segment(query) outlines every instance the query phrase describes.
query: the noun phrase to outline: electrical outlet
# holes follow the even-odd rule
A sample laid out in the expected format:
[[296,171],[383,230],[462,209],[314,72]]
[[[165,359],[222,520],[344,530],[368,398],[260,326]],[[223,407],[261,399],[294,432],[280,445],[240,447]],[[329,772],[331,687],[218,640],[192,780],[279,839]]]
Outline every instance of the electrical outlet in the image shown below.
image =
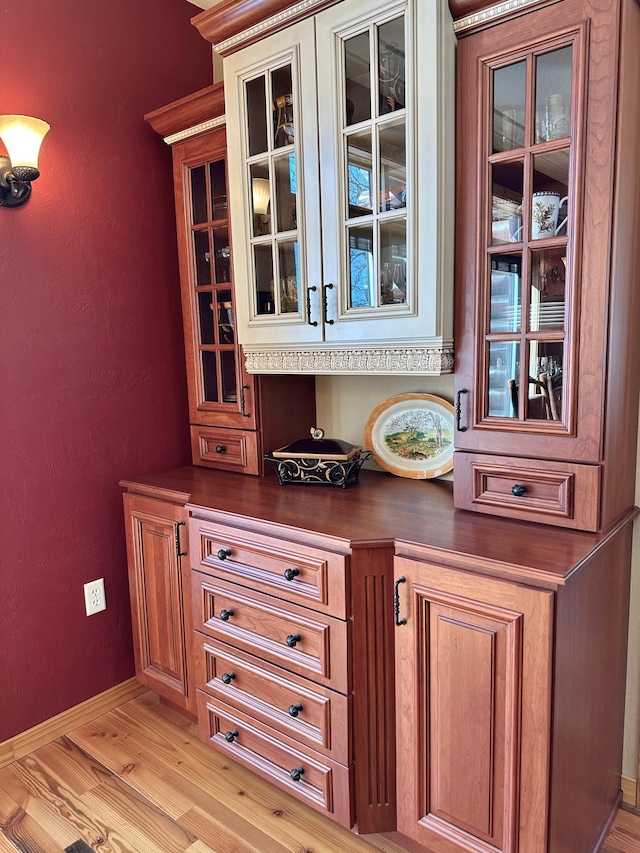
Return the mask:
[[106,609],[106,602],[104,584],[104,579],[101,578],[84,585],[84,594],[86,611],[86,615],[92,615]]

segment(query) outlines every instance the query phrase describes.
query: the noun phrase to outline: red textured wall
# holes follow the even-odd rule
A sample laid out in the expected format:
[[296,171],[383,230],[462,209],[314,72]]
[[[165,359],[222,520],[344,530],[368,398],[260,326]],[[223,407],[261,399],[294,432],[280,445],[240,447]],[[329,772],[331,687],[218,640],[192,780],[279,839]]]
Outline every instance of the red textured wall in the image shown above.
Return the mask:
[[[188,21],[199,10],[185,0],[111,0],[97,4],[65,0],[8,0],[0,7],[0,27],[3,33],[0,113],[26,113],[42,118],[52,124],[40,157],[41,178],[34,183],[31,200],[20,209],[0,210],[0,742],[134,675],[119,478],[190,462],[188,423],[169,149],[142,119],[145,113],[212,83],[211,50]],[[104,576],[108,611],[87,618],[84,612],[83,583]]]

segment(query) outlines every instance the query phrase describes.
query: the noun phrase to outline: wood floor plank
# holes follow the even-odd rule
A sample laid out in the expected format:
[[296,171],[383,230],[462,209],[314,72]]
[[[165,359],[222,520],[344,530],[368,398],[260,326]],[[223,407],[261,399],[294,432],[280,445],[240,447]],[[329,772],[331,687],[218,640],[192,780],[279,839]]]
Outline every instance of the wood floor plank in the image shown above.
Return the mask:
[[3,830],[5,837],[22,853],[63,853],[64,848],[60,847],[31,816],[23,812],[16,820]]
[[640,853],[640,817],[625,811],[621,810],[618,814],[611,830],[602,848],[601,853]]
[[17,848],[5,837],[4,833],[0,829],[0,853],[17,853]]
[[82,799],[39,765],[34,753],[0,771],[2,789],[8,792],[23,811],[36,821],[57,844],[64,848],[81,838],[91,846],[98,845],[101,853],[136,853],[128,842],[120,836],[118,829],[107,824],[91,811]]
[[206,843],[217,853],[226,853],[232,849],[235,853],[262,853],[267,850],[271,853],[277,853],[284,849],[278,845],[276,850],[271,839],[258,831],[242,836],[237,835],[230,826],[218,819],[218,815],[214,816],[194,807],[181,818],[180,823],[189,829],[193,834]]
[[94,811],[111,824],[117,827],[122,836],[143,853],[183,853],[197,838],[183,828],[159,808],[117,777],[112,777],[107,781],[85,793],[82,798]]
[[37,750],[31,754],[43,768],[47,768],[51,775],[57,779],[76,794],[81,795],[103,781],[108,774],[107,768],[79,748],[65,736]]

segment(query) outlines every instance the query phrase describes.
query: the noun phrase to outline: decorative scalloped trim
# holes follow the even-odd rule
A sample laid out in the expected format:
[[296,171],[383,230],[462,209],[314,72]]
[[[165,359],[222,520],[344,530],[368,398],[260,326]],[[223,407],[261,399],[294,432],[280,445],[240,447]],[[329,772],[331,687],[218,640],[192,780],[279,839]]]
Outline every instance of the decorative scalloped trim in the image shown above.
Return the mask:
[[405,349],[370,349],[356,350],[352,349],[310,350],[273,350],[245,351],[246,366],[249,373],[262,373],[361,374],[365,373],[382,374],[420,374],[439,375],[454,372],[454,355],[452,346]]
[[324,2],[324,0],[301,0],[301,2],[289,7],[274,15],[259,22],[253,26],[232,36],[225,40],[213,46],[215,51],[224,55],[224,53],[246,41],[252,40],[264,33],[309,10],[313,10],[317,6]]
[[506,2],[501,3],[460,19],[453,24],[454,32],[458,33],[462,31],[482,24],[487,23],[504,16],[514,11],[517,11],[532,5],[536,5],[541,0],[506,0]]
[[216,117],[186,129],[162,138],[167,145],[171,145],[196,135],[220,126],[226,124],[226,115]]

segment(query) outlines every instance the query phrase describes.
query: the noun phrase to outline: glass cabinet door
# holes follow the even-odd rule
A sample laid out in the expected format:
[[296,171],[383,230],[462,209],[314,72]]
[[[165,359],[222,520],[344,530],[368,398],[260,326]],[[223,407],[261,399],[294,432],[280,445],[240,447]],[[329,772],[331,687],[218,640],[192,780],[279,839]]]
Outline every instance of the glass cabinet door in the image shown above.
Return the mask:
[[572,366],[569,359],[574,322],[571,311],[576,302],[573,268],[573,226],[578,189],[574,183],[579,108],[575,96],[577,78],[574,45],[567,39],[562,43],[519,52],[518,56],[485,69],[485,88],[488,113],[484,171],[487,189],[486,234],[483,280],[483,324],[480,380],[484,410],[481,417],[507,419],[532,429],[567,430],[570,410]]
[[226,159],[221,158],[186,167],[186,184],[191,201],[188,211],[190,237],[192,308],[196,315],[193,328],[196,363],[196,387],[198,409],[238,408],[239,392],[236,365],[236,349],[232,281],[232,272],[227,205]]

